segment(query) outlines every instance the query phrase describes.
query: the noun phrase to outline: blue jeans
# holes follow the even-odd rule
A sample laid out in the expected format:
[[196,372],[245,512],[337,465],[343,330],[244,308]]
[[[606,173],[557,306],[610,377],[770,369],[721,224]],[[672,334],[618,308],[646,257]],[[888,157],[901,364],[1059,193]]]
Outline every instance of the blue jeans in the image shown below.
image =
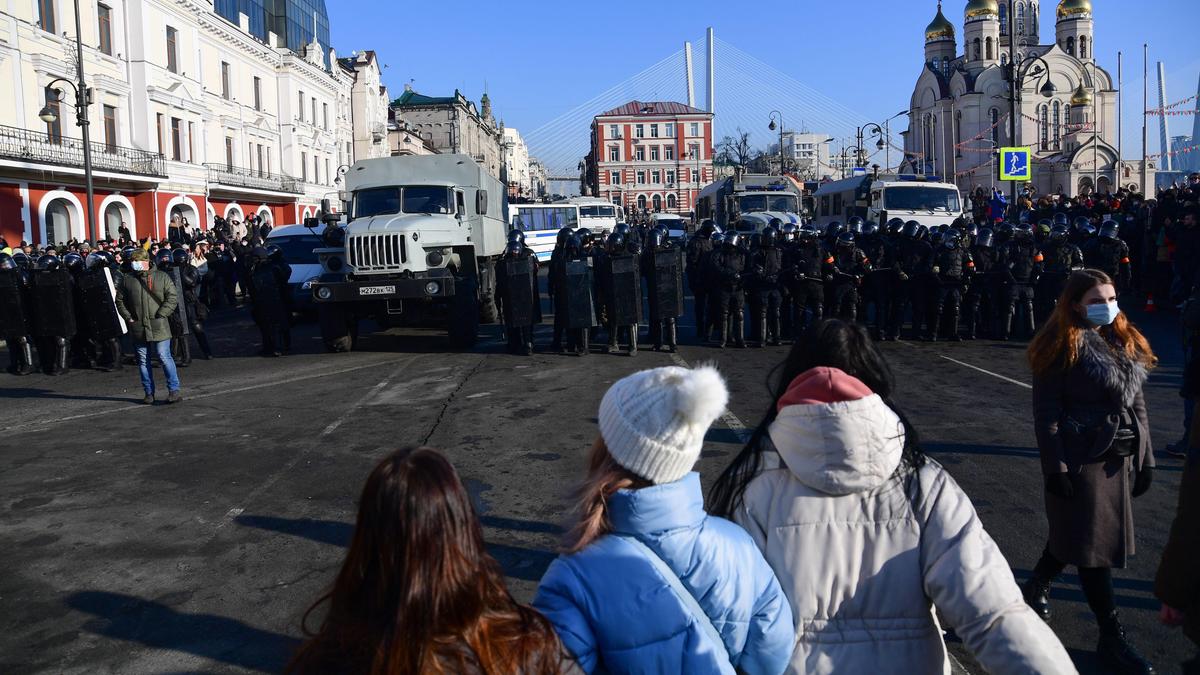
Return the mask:
[[154,395],[155,389],[149,351],[152,345],[162,363],[169,392],[176,392],[181,388],[175,363],[171,354],[171,344],[169,340],[154,342],[135,342],[135,348],[141,381],[146,395]]

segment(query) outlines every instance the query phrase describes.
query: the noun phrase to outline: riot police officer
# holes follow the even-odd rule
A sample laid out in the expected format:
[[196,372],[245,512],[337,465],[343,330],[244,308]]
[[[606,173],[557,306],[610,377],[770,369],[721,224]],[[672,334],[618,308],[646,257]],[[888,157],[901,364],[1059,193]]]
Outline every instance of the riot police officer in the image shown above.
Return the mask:
[[994,245],[994,232],[986,228],[979,231],[971,248],[971,252],[975,273],[971,276],[964,309],[966,321],[967,339],[976,340],[982,326],[984,336],[992,336],[995,323],[999,294],[997,274],[999,252]]
[[1069,241],[1069,232],[1067,227],[1059,225],[1053,228],[1046,242],[1042,247],[1041,252],[1044,259],[1043,271],[1035,291],[1036,300],[1035,307],[1035,314],[1038,325],[1044,323],[1053,311],[1071,273],[1084,267],[1083,255],[1079,248]]
[[905,223],[903,232],[895,247],[893,265],[896,272],[896,281],[888,298],[890,318],[887,339],[900,340],[905,314],[911,307],[913,331],[918,333],[923,322],[927,297],[922,276],[928,271],[933,248],[924,240],[928,230],[916,220]]
[[1119,224],[1112,220],[1107,220],[1102,223],[1095,238],[1088,239],[1082,248],[1083,256],[1087,267],[1101,270],[1116,282],[1118,289],[1128,289],[1131,278],[1131,265],[1128,245],[1119,238]]
[[567,336],[566,347],[579,356],[587,355],[589,348],[589,331],[596,323],[593,274],[593,259],[585,249],[579,233],[569,236],[557,264],[552,265],[551,274],[557,277],[554,284],[556,314],[561,312],[565,319],[562,327]]
[[76,332],[76,315],[74,305],[74,284],[71,275],[63,266],[57,256],[46,254],[38,258],[35,269],[30,277],[31,298],[33,302],[33,335],[36,339],[42,370],[51,376],[65,374],[69,369],[69,345]]
[[260,331],[262,341],[261,356],[281,356],[290,346],[288,297],[287,282],[290,275],[290,267],[276,263],[272,258],[273,251],[263,247],[257,247],[252,251],[253,263],[250,281],[251,299],[253,303],[252,315]]
[[[181,297],[185,306],[185,315],[189,325],[191,335],[196,339],[205,360],[210,360],[214,358],[211,347],[206,334],[204,324],[208,315],[208,308],[202,300],[199,292],[202,279],[198,269],[191,262],[191,257],[186,249],[179,248],[171,251],[172,263],[174,268],[179,270],[183,289]],[[187,339],[185,335],[182,340],[186,343]],[[188,356],[190,362],[190,348]]]
[[676,321],[684,313],[683,296],[683,261],[680,249],[671,244],[666,233],[661,228],[649,231],[647,248],[643,255],[643,273],[647,284],[650,330],[650,335],[656,352],[665,348],[673,354],[677,348]]
[[508,350],[510,354],[528,356],[533,353],[533,328],[541,319],[540,304],[537,288],[538,267],[536,257],[519,239],[510,239],[498,268],[497,281],[497,296],[501,301]]
[[[872,333],[876,339],[882,339],[887,326],[887,300],[890,286],[895,282],[895,272],[891,265],[890,243],[885,237],[877,223],[868,221],[863,224],[858,243],[872,269],[863,279],[860,315],[865,323],[873,321]],[[872,308],[874,313],[870,314]]]
[[767,345],[778,346],[781,341],[781,326],[782,286],[781,279],[783,268],[782,252],[778,245],[778,234],[775,228],[768,226],[759,234],[759,246],[752,251],[748,287],[751,298],[751,310],[760,348]]
[[62,265],[72,277],[74,298],[73,303],[76,315],[76,334],[71,338],[70,351],[71,367],[77,369],[81,368],[90,369],[96,366],[96,353],[89,325],[85,312],[85,304],[80,295],[79,278],[85,270],[84,258],[78,253],[71,251],[61,257]]
[[961,341],[958,329],[962,299],[963,286],[974,270],[974,263],[969,252],[963,248],[958,230],[950,229],[943,234],[941,245],[934,253],[932,271],[935,281],[933,301],[933,309],[926,336],[928,341],[937,341],[941,330],[951,341]]
[[563,227],[558,232],[555,246],[551,254],[549,273],[547,279],[548,290],[554,309],[553,333],[551,351],[558,353],[563,351],[562,335],[566,328],[567,309],[559,304],[559,300],[565,297],[565,293],[561,293],[557,285],[565,279],[565,264],[567,259],[566,248],[568,242],[573,233],[572,227]]
[[785,282],[789,288],[794,318],[792,338],[797,340],[810,324],[823,318],[825,305],[824,292],[824,267],[833,261],[821,245],[817,231],[812,225],[808,223],[801,225],[796,235],[797,240],[794,246],[790,247],[789,256],[785,261]]
[[850,322],[857,322],[858,289],[864,277],[872,268],[864,253],[857,246],[855,233],[847,230],[840,233],[831,255],[834,261],[826,266],[826,280],[828,285],[827,300],[832,315]]
[[718,230],[711,220],[705,220],[694,236],[687,241],[685,265],[688,287],[693,296],[697,335],[701,342],[707,341],[711,335],[710,322],[707,311],[709,301],[707,285],[704,278],[704,270],[708,259],[714,248],[712,237]]
[[32,307],[27,274],[13,256],[6,253],[0,253],[0,338],[4,339],[9,353],[9,365],[6,371],[15,375],[28,375],[34,371],[32,343],[30,336],[32,329]]
[[641,311],[640,262],[639,257],[629,253],[625,235],[616,231],[608,238],[604,253],[597,256],[597,264],[601,301],[604,311],[608,336],[608,354],[619,353],[619,342],[622,332],[628,335],[627,351],[630,356],[636,355]]
[[719,347],[724,348],[731,339],[738,348],[745,348],[743,277],[745,273],[746,258],[740,246],[741,235],[732,230],[725,234],[720,249],[715,249],[709,257],[705,276],[707,289],[711,302],[711,309],[719,330]]
[[1042,270],[1043,258],[1035,242],[1032,229],[1025,224],[1014,229],[1013,239],[1005,244],[1000,253],[999,269],[1004,287],[1004,299],[1000,327],[1000,339],[1005,342],[1011,337],[1014,318],[1019,308],[1023,312],[1024,327],[1028,336],[1032,338],[1035,328],[1034,303],[1035,295],[1035,287]]
[[87,257],[84,270],[75,276],[77,292],[76,296],[80,309],[81,332],[86,332],[90,338],[89,350],[94,354],[92,363],[95,368],[105,371],[117,370],[122,367],[120,338],[128,331],[117,310],[115,302],[116,289],[119,277],[113,270],[115,260],[107,252],[97,251]]

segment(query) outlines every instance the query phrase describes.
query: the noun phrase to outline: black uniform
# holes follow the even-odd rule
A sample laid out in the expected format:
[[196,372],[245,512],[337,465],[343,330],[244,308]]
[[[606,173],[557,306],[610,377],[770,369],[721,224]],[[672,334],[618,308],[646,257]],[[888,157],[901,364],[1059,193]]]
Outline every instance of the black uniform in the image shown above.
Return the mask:
[[7,258],[5,262],[10,264],[0,264],[0,337],[5,340],[9,354],[8,372],[17,375],[26,375],[32,373],[34,369],[31,334],[33,322],[32,317],[32,306],[27,273],[11,263],[12,258]]
[[272,261],[261,252],[255,255],[256,259],[250,279],[250,287],[253,304],[253,316],[262,337],[262,347],[260,354],[264,356],[279,356],[284,352],[290,350],[290,301],[287,283],[290,276],[290,266],[281,261]]
[[789,258],[785,263],[785,280],[789,287],[794,317],[793,327],[794,331],[793,338],[797,340],[810,323],[821,320],[824,315],[824,292],[823,281],[825,265],[832,263],[832,258],[826,253],[818,240],[814,237],[804,239],[791,248]]
[[720,333],[719,346],[724,347],[731,338],[730,331],[732,326],[733,333],[732,338],[737,347],[745,347],[744,328],[744,307],[743,276],[745,272],[746,255],[738,247],[727,242],[718,250],[714,250],[708,257],[704,275],[706,291],[710,299],[710,308],[717,323]]
[[66,269],[60,267],[55,269],[38,269],[33,271],[30,277],[31,296],[33,301],[33,335],[36,340],[42,369],[48,374],[57,375],[68,372],[70,339],[76,334],[76,314],[74,306],[74,281]]
[[989,245],[985,246],[976,244],[972,249],[972,257],[975,267],[975,273],[970,280],[964,308],[968,339],[976,340],[982,326],[984,336],[993,336],[1000,296],[999,289],[998,268],[999,250]]
[[1131,264],[1128,244],[1117,238],[1096,237],[1087,241],[1082,248],[1083,257],[1087,267],[1103,271],[1116,282],[1118,289],[1128,288],[1131,278]]
[[642,259],[644,276],[646,281],[649,312],[650,336],[656,352],[665,346],[670,352],[675,352],[677,347],[676,321],[684,313],[683,292],[683,250],[663,241],[646,249]]
[[497,296],[501,302],[509,353],[526,356],[533,353],[533,326],[541,322],[540,300],[537,285],[538,265],[536,257],[532,250],[521,245],[520,250],[510,249],[500,261],[497,271]]
[[933,342],[938,339],[939,333],[953,340],[959,340],[958,328],[962,298],[963,286],[974,270],[974,263],[968,251],[964,249],[955,238],[942,245],[934,254],[932,272],[935,283],[933,298],[933,309],[928,326],[926,338]]
[[202,279],[198,269],[190,263],[178,265],[183,283],[183,292],[181,296],[185,305],[186,315],[190,325],[190,332],[194,336],[206,359],[210,359],[214,356],[204,328],[208,313],[207,305],[202,301],[199,291]]
[[864,278],[862,285],[860,315],[864,322],[874,326],[872,332],[877,339],[882,338],[886,331],[888,312],[888,301],[890,289],[895,283],[897,276],[892,266],[891,242],[881,233],[876,232],[862,237],[859,242],[861,248],[872,269]]
[[855,322],[858,318],[858,289],[863,279],[872,269],[870,262],[862,251],[850,241],[839,241],[831,254],[833,261],[827,270],[829,310],[833,315],[850,322]]
[[82,311],[79,312],[81,330],[86,331],[92,343],[91,349],[95,353],[91,364],[102,371],[116,370],[121,367],[121,353],[120,338],[127,331],[115,305],[114,292],[120,280],[120,273],[108,267],[106,260],[89,260],[90,266],[76,277],[77,299]]
[[1072,271],[1083,268],[1084,264],[1083,254],[1077,246],[1069,242],[1065,236],[1057,239],[1053,236],[1042,248],[1041,253],[1043,257],[1043,271],[1036,288],[1035,316],[1039,325],[1045,322],[1053,311]]
[[1013,321],[1018,309],[1024,309],[1024,326],[1029,337],[1033,335],[1035,328],[1034,303],[1035,295],[1035,287],[1042,268],[1043,258],[1032,238],[1026,237],[1017,237],[1005,244],[1000,253],[999,270],[1004,288],[1004,298],[1000,326],[1000,340],[1008,340],[1012,334]]
[[908,236],[899,241],[895,249],[894,269],[897,277],[888,299],[890,318],[888,331],[891,339],[900,339],[906,311],[911,307],[912,315],[912,324],[915,330],[923,324],[926,306],[926,290],[924,280],[929,268],[932,255],[932,247],[926,242]]
[[707,261],[713,250],[713,243],[710,236],[697,234],[688,241],[686,249],[686,271],[688,287],[693,296],[697,335],[702,342],[707,341],[711,334],[709,327],[712,320],[707,315],[708,301],[708,289],[704,276],[704,271]]
[[627,350],[630,355],[636,355],[642,303],[640,257],[627,252],[622,241],[619,249],[596,253],[596,267],[598,271],[600,295],[608,336],[608,353],[618,354],[621,334],[627,335]]
[[564,317],[561,326],[556,322],[555,331],[555,344],[561,345],[561,333],[565,330],[567,338],[566,347],[581,356],[587,355],[589,347],[589,330],[597,323],[594,302],[593,259],[582,250],[575,236],[572,240],[552,262],[550,274],[553,281],[555,313]]
[[778,345],[781,340],[781,323],[783,252],[775,245],[765,245],[752,252],[748,285],[751,301],[751,309],[760,347],[767,344]]

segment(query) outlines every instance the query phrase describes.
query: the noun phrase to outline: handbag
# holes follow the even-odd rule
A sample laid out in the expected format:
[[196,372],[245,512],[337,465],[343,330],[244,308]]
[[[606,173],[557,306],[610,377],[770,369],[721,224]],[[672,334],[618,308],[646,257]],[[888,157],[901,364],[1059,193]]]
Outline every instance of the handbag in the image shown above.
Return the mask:
[[729,654],[721,637],[711,620],[693,596],[683,585],[680,579],[661,557],[639,540],[632,536],[613,533],[609,536],[622,540],[640,551],[643,555],[656,569],[695,620],[697,624],[708,637],[713,646],[719,660],[729,665],[729,672],[734,672]]
[[1120,414],[1120,423],[1114,435],[1113,440],[1105,454],[1105,458],[1121,459],[1135,455],[1138,447],[1139,434],[1137,427],[1127,409]]

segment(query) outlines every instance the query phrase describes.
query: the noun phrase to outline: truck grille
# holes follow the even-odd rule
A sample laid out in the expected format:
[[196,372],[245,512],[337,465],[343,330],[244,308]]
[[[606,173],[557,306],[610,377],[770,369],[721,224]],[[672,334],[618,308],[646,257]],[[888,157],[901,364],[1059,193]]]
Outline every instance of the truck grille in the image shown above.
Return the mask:
[[405,235],[385,233],[383,234],[366,234],[349,236],[347,243],[348,262],[357,272],[369,272],[395,270],[401,270],[407,259]]

